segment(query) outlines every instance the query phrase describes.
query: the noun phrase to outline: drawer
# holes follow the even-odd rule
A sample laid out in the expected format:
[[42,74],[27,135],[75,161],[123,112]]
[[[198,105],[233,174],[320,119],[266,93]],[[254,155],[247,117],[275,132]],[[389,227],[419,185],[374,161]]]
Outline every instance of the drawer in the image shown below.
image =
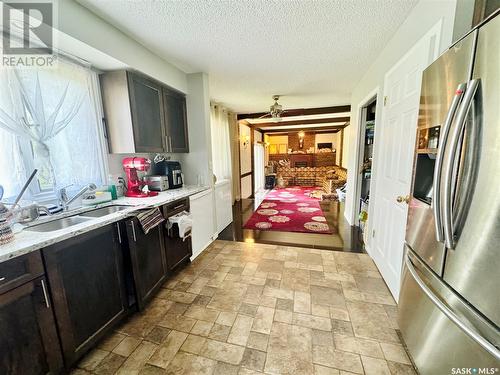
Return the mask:
[[38,250],[0,263],[0,294],[4,293],[31,280],[44,274],[44,269],[40,251]]
[[180,199],[170,203],[164,205],[163,208],[163,213],[165,217],[174,215],[180,212],[185,211],[189,211],[189,199],[187,198],[183,198],[185,199]]

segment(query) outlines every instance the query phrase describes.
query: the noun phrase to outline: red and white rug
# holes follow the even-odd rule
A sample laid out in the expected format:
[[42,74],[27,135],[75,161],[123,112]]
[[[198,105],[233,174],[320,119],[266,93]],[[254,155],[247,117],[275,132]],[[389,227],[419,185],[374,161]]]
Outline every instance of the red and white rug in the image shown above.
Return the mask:
[[244,226],[245,229],[295,232],[312,233],[317,233],[332,234],[323,212],[319,204],[319,198],[310,197],[311,192],[320,189],[313,187],[294,186],[280,189],[275,188],[268,194]]

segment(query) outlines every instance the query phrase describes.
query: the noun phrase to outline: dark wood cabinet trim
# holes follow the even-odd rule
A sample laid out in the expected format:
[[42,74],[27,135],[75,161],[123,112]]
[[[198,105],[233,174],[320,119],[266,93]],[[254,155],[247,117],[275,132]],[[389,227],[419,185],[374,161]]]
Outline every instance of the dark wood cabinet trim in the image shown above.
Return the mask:
[[109,231],[112,233],[115,257],[115,266],[118,272],[118,283],[120,286],[120,291],[122,303],[122,308],[99,329],[95,332],[82,343],[77,345],[74,335],[70,307],[68,306],[65,287],[61,275],[57,257],[60,252],[67,251],[71,251],[72,243],[81,243],[82,239],[87,233],[74,237],[44,249],[43,254],[46,266],[50,292],[54,310],[66,367],[70,367],[117,323],[127,314],[127,296],[124,279],[123,268],[122,250],[117,238],[116,224],[112,224],[107,226],[96,229],[88,233],[93,233],[96,231]]
[[11,259],[5,262],[0,263],[0,278],[4,278],[0,283],[0,294],[4,293],[29,281],[44,274],[44,269],[40,251],[39,250]]
[[160,110],[160,120],[164,124],[162,106],[163,108],[162,96],[162,87],[155,82],[148,79],[142,75],[130,72],[127,72],[127,84],[129,92],[129,96],[132,120],[132,125],[133,129],[135,150],[137,152],[164,152],[166,147],[165,142],[165,132],[163,124],[161,125],[162,138],[161,142],[163,146],[160,148],[144,148],[138,145],[137,141],[140,137],[140,133],[141,125],[138,120],[137,115],[137,103],[133,85],[133,81],[137,81],[157,91],[158,95],[158,107]]
[[162,109],[163,107],[162,114],[164,120],[163,124],[164,128],[164,136],[170,136],[170,125],[168,122],[168,115],[167,117],[168,109],[167,104],[169,96],[173,98],[181,101],[183,116],[184,138],[184,147],[180,147],[176,148],[172,143],[172,150],[168,151],[168,145],[165,146],[165,151],[176,153],[189,153],[189,139],[187,121],[187,112],[186,99],[185,95],[176,92],[169,88],[164,86],[162,90]]
[[[42,286],[42,282],[47,286],[47,280],[42,276],[27,282],[22,285],[0,294],[0,308],[26,296],[30,295],[33,303],[35,316],[38,327],[39,337],[41,340],[44,352],[46,363],[49,369],[50,373],[59,373],[63,366],[63,361],[58,338],[50,299],[46,300],[49,296],[44,294]],[[29,311],[18,311],[18,318],[22,320],[25,313],[33,314],[33,310]]]
[[134,280],[138,309],[142,311],[147,304],[163,284],[168,274],[165,253],[165,249],[161,224],[157,227],[152,229],[146,236],[154,236],[156,231],[161,248],[160,255],[160,262],[162,263],[163,275],[146,293],[142,294],[143,284],[142,276],[144,275],[144,270],[139,270],[139,260],[138,258],[141,244],[137,242],[137,238],[135,240],[133,234],[135,231],[137,237],[137,232],[142,231],[136,218],[127,220],[125,224],[127,228],[127,241],[130,254],[133,280]]

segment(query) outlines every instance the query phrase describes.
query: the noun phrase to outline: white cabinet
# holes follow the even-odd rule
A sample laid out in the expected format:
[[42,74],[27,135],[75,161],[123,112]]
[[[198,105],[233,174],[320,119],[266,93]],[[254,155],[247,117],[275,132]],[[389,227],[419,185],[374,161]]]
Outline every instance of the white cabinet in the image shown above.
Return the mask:
[[231,185],[230,180],[223,180],[216,183],[215,186],[215,199],[216,221],[217,232],[218,234],[224,230],[233,220],[232,211],[232,198]]
[[201,192],[190,197],[190,211],[193,219],[192,234],[192,250],[193,254],[191,260],[195,258],[217,237],[215,221],[214,202],[214,189],[210,189]]

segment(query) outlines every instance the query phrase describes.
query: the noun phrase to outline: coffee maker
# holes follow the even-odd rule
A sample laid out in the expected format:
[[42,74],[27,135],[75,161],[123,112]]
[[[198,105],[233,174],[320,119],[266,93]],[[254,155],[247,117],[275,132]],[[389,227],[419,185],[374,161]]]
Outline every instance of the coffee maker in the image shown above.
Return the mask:
[[148,171],[152,162],[148,159],[143,157],[127,157],[122,160],[122,164],[127,176],[127,190],[124,196],[138,198],[149,197],[158,195],[158,193],[152,191],[146,192],[142,191],[142,188],[147,185],[138,177],[137,171]]
[[169,189],[181,188],[183,185],[183,176],[182,172],[181,165],[178,161],[168,161],[164,160],[154,164],[153,170],[153,174],[167,176]]

